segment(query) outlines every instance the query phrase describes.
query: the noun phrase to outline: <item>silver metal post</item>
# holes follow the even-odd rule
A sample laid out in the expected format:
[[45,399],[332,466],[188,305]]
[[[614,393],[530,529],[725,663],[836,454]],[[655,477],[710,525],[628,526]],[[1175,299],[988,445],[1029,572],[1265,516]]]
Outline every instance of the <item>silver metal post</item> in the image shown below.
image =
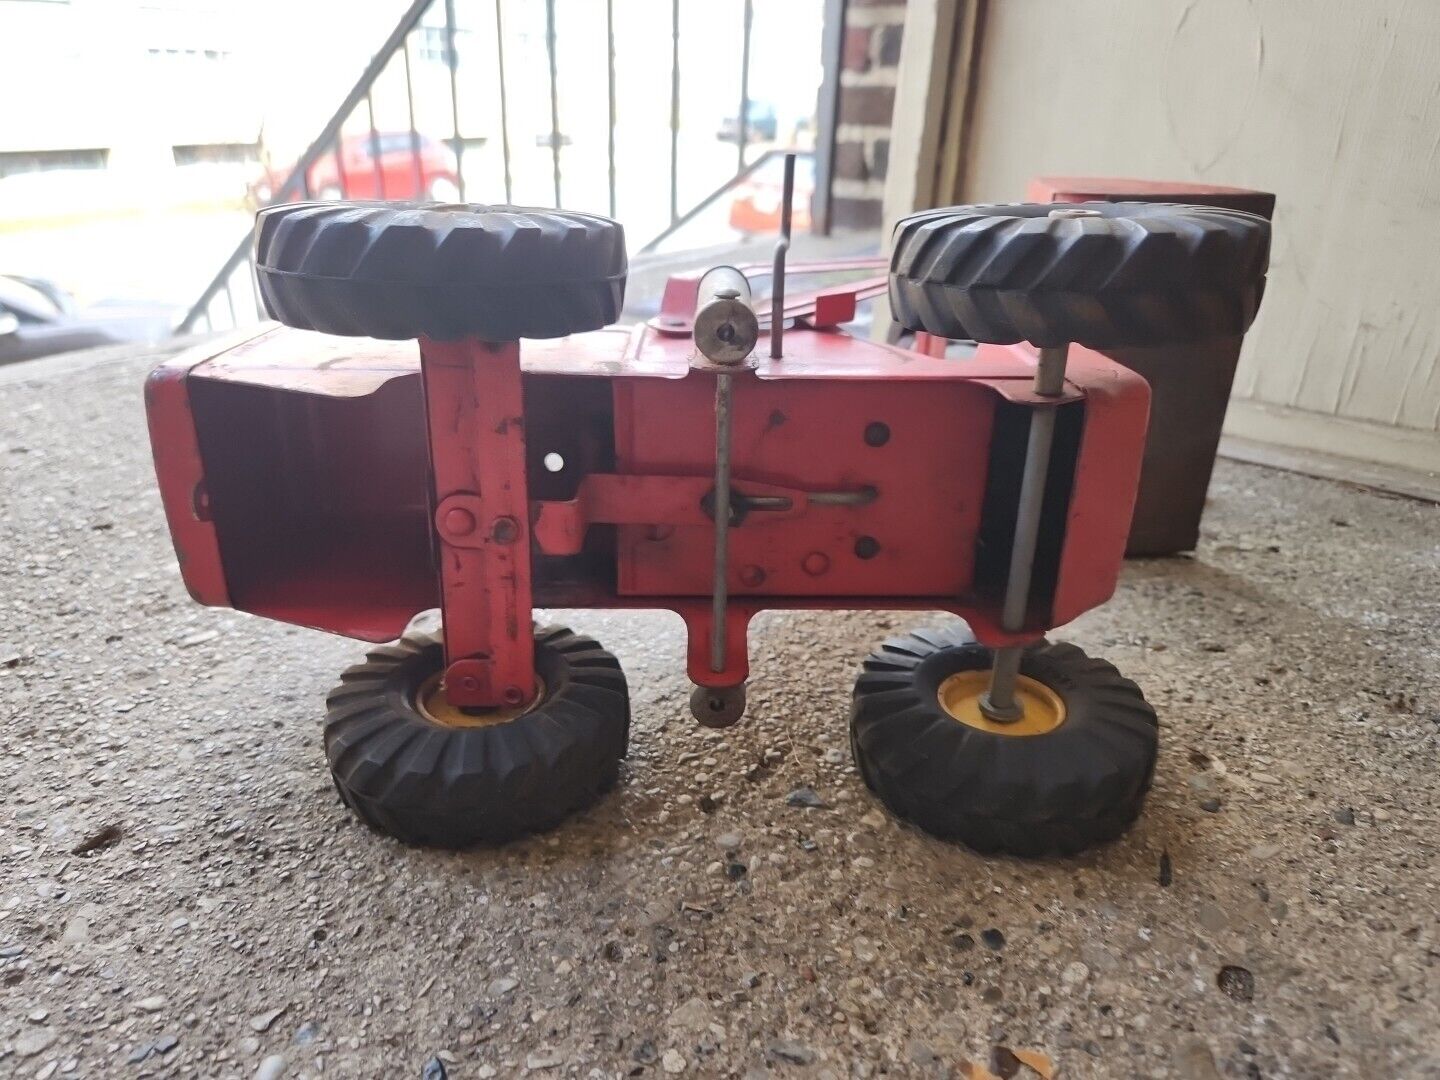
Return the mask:
[[[1056,420],[1056,407],[1046,405],[1032,410],[1011,556],[1001,622],[1003,629],[1013,632],[1023,628],[1027,608]],[[990,685],[980,704],[983,713],[993,721],[1007,722],[1019,719],[1022,710],[1015,699],[1015,687],[1024,646],[1009,646],[995,651]],[[1034,384],[1035,393],[1049,398],[1062,394],[1068,349],[1067,345],[1040,349]]]

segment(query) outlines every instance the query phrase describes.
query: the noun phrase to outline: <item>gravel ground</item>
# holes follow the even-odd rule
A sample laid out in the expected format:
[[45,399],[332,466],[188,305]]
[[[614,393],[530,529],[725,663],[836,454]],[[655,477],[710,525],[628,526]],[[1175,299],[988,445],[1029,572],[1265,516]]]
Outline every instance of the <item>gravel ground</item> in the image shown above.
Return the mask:
[[[1438,508],[1254,467],[1221,464],[1199,554],[1129,565],[1116,600],[1062,633],[1136,679],[1159,708],[1164,733],[1156,786],[1141,823],[1122,841],[1077,860],[986,860],[895,823],[869,798],[848,761],[846,703],[860,657],[875,640],[926,618],[903,614],[773,615],[755,623],[750,717],[736,730],[708,733],[688,719],[679,618],[659,613],[554,613],[618,653],[634,687],[636,737],[619,789],[591,812],[543,839],[461,855],[408,850],[355,824],[333,795],[318,738],[324,691],[360,649],[346,641],[191,604],[181,587],[152,484],[140,399],[140,360],[75,369],[13,368],[0,380],[0,754],[0,1074],[19,1076],[391,1077],[584,1076],[935,1076],[1036,1075],[1001,1048],[1043,1052],[1069,1077],[1440,1077],[1439,650]],[[818,791],[825,808],[788,806],[785,795],[802,784]]]

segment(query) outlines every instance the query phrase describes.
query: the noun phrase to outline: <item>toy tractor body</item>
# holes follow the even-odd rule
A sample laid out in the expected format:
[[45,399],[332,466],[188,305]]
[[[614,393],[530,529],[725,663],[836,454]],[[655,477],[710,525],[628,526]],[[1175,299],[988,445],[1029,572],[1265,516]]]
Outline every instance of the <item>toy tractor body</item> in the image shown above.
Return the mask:
[[[844,333],[864,283],[785,301],[781,258],[766,350],[746,274],[731,268],[672,279],[660,315],[643,326],[611,328],[623,282],[623,242],[582,216],[503,209],[298,206],[262,214],[257,247],[267,304],[286,323],[182,355],[153,372],[146,393],[160,488],[185,581],[196,600],[377,643],[400,639],[418,611],[440,607],[444,637],[406,638],[350,670],[331,697],[325,744],[343,798],[372,824],[413,842],[461,845],[546,828],[611,785],[628,737],[628,692],[617,662],[592,641],[564,631],[532,631],[534,608],[667,608],[684,617],[696,717],[719,726],[739,720],[748,670],[747,622],[767,607],[949,610],[972,627],[894,641],[871,657],[857,687],[852,731],[862,775],[900,815],[989,851],[1075,850],[1117,833],[1137,813],[1154,765],[1154,718],[1131,682],[1043,634],[1109,598],[1121,565],[1144,445],[1148,388],[1138,376],[1071,339],[987,327],[980,315],[941,309],[905,282],[955,283],[942,251],[928,268],[899,265],[916,247],[901,234],[891,296],[917,331],[991,339],[963,361],[877,343]],[[1094,225],[1041,216],[1043,239]],[[448,239],[459,223],[473,228],[468,250]],[[1215,316],[1248,324],[1254,304]],[[937,220],[953,239],[956,210]]]

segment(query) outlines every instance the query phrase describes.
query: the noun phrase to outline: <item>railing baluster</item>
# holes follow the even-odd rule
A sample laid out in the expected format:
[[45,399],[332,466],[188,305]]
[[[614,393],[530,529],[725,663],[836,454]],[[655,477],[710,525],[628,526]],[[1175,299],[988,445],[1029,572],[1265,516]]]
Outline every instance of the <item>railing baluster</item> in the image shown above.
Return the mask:
[[679,53],[680,17],[680,0],[672,0],[672,47],[671,114],[670,207],[670,219],[672,224],[679,220],[678,197],[678,152],[680,113],[680,76]]
[[416,126],[409,39],[408,35],[401,44],[405,82],[414,188],[413,198],[420,199],[428,198],[428,194],[424,189],[424,182],[420,151],[420,140]]
[[[337,183],[341,198],[348,197],[349,189],[347,172],[345,166],[342,145],[343,135],[337,135],[334,147],[334,156],[337,172]],[[308,175],[306,181],[307,198],[310,197]]]
[[740,105],[738,115],[737,148],[737,171],[744,170],[749,127],[748,122],[750,59],[753,13],[753,0],[743,0],[743,29],[740,94]]
[[561,185],[560,144],[556,47],[555,0],[546,0],[546,44],[548,56],[551,117],[551,128],[550,137],[554,191],[554,204],[557,209],[562,206]]
[[507,204],[513,203],[511,163],[511,152],[508,125],[508,109],[505,70],[505,55],[502,7],[503,0],[495,0],[495,11],[497,50],[497,70],[498,82],[505,200]]
[[372,94],[367,91],[366,100],[369,128],[369,141],[376,192],[376,197],[382,200],[386,200],[386,192],[383,171],[381,166],[380,140],[376,125],[373,98]]
[[461,202],[466,202],[463,163],[464,147],[460,133],[459,98],[457,77],[458,55],[456,44],[455,13],[454,0],[444,0],[446,53],[447,64],[449,71],[449,80],[452,115],[452,145],[456,160],[457,179]]
[[615,138],[617,117],[614,18],[614,0],[606,0],[607,58],[608,93],[608,132],[607,137],[609,214],[613,219],[617,214],[616,144]]

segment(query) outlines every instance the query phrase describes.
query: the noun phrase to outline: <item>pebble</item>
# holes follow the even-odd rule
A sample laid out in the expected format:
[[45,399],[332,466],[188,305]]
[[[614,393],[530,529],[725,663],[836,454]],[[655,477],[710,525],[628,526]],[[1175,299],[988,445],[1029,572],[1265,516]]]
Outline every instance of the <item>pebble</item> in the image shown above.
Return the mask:
[[41,1028],[24,1032],[14,1040],[14,1050],[20,1057],[29,1057],[37,1055],[49,1048],[55,1041],[58,1035],[52,1028]]
[[815,1053],[810,1047],[792,1040],[785,1039],[773,1041],[767,1045],[766,1055],[769,1060],[798,1065],[807,1065],[813,1063],[816,1057]]
[[738,831],[728,831],[716,837],[715,842],[720,849],[727,852],[733,852],[739,849],[743,843],[743,835]]
[[167,999],[161,995],[152,995],[142,999],[137,1002],[137,1007],[143,1011],[151,1013],[157,1012],[164,1008]]
[[519,985],[518,980],[511,977],[500,977],[491,981],[487,988],[489,996],[493,998],[505,995],[516,989]]
[[785,800],[788,805],[796,807],[813,808],[825,808],[829,805],[822,800],[818,793],[812,787],[804,786],[792,790],[786,795]]
[[1090,969],[1086,964],[1080,961],[1072,961],[1062,970],[1061,980],[1066,986],[1077,987],[1086,982],[1090,975]]
[[1349,808],[1338,808],[1332,811],[1332,816],[1337,823],[1348,826],[1353,826],[1356,820],[1355,815],[1353,810]]
[[1208,813],[1219,813],[1223,805],[1218,798],[1211,798],[1201,802],[1200,806],[1202,810]]
[[294,1041],[301,1046],[309,1045],[317,1038],[318,1030],[315,1024],[307,1021],[301,1025],[296,1031],[294,1037]]
[[272,1010],[252,1016],[249,1022],[251,1029],[258,1033],[266,1032],[274,1023],[288,1008],[288,1004]]
[[262,1060],[254,1075],[254,1080],[279,1080],[283,1075],[287,1065],[286,1059],[282,1055],[272,1054]]
[[998,951],[1005,945],[1006,941],[1004,934],[999,930],[995,928],[990,928],[983,931],[980,936],[981,940],[985,946],[993,950]]
[[680,1074],[687,1068],[687,1060],[676,1050],[671,1048],[664,1051],[661,1060],[662,1069],[669,1074]]
[[526,1059],[526,1069],[530,1071],[542,1071],[556,1068],[564,1063],[564,1059],[556,1050],[549,1048],[542,1048],[529,1054]]

